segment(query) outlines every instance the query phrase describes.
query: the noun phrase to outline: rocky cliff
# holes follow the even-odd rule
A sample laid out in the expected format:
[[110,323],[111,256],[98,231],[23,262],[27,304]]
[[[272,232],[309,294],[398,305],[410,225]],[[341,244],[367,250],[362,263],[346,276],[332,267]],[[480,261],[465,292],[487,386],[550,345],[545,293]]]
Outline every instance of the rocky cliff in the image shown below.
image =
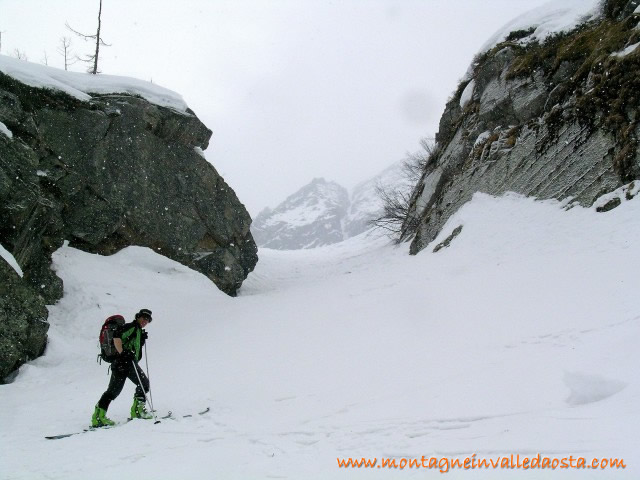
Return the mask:
[[477,58],[465,79],[449,101],[440,122],[436,149],[412,195],[409,215],[403,229],[403,239],[412,238],[411,253],[417,253],[435,238],[449,217],[478,191],[497,195],[510,191],[539,198],[571,199],[585,206],[591,205],[600,196],[640,177],[640,154],[638,149],[640,92],[640,14],[637,0],[605,1],[598,15],[569,32],[559,32],[542,41],[533,40],[537,27],[515,31]]
[[[0,299],[0,380],[26,360],[42,353],[46,342],[46,304],[52,304],[62,296],[62,283],[51,269],[51,253],[68,240],[71,246],[90,252],[109,255],[128,245],[146,246],[205,274],[224,292],[233,296],[257,261],[257,249],[249,230],[251,219],[233,191],[202,154],[212,134],[187,107],[182,110],[150,101],[137,94],[91,93],[91,83],[86,87],[90,94],[76,95],[65,85],[44,88],[19,81],[20,74],[27,79],[44,75],[41,65],[25,71],[26,63],[4,57],[0,70],[0,244],[11,252],[24,272],[24,279],[5,265],[0,268],[2,295]],[[83,74],[68,74],[48,69],[45,73],[58,79],[86,82]]]

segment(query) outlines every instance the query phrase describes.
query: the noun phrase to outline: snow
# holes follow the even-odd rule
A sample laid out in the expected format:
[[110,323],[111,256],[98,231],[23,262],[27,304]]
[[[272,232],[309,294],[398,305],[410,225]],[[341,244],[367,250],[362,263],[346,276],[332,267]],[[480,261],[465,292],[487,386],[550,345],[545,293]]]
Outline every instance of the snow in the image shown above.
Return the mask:
[[[551,36],[561,33],[570,31],[582,24],[600,17],[602,13],[601,0],[564,0],[560,2],[556,0],[552,0],[519,16],[510,21],[493,34],[480,48],[477,55],[483,54],[507,39],[510,33],[516,31],[533,29],[533,33],[516,41],[521,45],[525,45],[532,42],[543,42]],[[462,79],[463,82],[472,79],[476,64],[472,62]]]
[[466,105],[472,98],[475,86],[475,80],[472,79],[467,85],[463,91],[460,98],[460,102],[459,102],[461,109],[462,107],[463,110]]
[[486,141],[491,135],[491,131],[485,131],[481,133],[480,133],[474,143],[474,147]]
[[308,185],[291,195],[274,210],[269,218],[264,222],[264,226],[268,227],[281,224],[285,224],[292,228],[304,226],[317,222],[328,215],[332,217],[336,215],[336,209],[340,209],[347,193],[343,192],[343,188],[334,182],[327,182],[322,179],[315,179]]
[[293,227],[303,226],[314,223],[325,216],[327,212],[333,209],[336,205],[329,199],[319,198],[317,202],[311,205],[307,203],[299,205],[284,211],[275,213],[264,223],[268,227],[280,224],[287,224]]
[[4,259],[15,271],[20,277],[23,277],[23,272],[21,268],[13,255],[8,251],[0,243],[0,257]]
[[622,57],[624,57],[628,55],[634,51],[639,45],[640,47],[640,42],[631,45],[622,50],[623,51],[613,53],[611,56]]
[[420,215],[429,203],[436,191],[437,187],[444,172],[442,167],[438,166],[424,179],[422,192],[416,203],[417,214]]
[[535,41],[541,42],[550,36],[558,33],[570,31],[581,24],[600,15],[601,11],[601,0],[565,0],[561,2],[553,0],[545,4],[517,17],[506,24],[487,40],[481,48],[479,53],[489,50],[505,39],[512,31],[525,30],[534,27],[534,32],[524,39],[525,43]]
[[0,132],[10,139],[14,138],[13,137],[13,134],[4,123],[0,122]]
[[194,146],[194,151],[199,155],[206,160],[206,157],[204,152],[201,147],[196,146],[195,148]]
[[[407,254],[407,245],[391,246],[386,239],[364,234],[336,245],[310,250],[284,251],[260,250],[260,260],[235,299],[222,294],[205,277],[142,247],[130,247],[108,258],[64,247],[54,253],[54,267],[64,281],[64,298],[50,309],[50,340],[46,355],[22,367],[14,383],[0,386],[0,463],[3,477],[14,479],[238,479],[425,478],[435,474],[414,469],[338,469],[337,457],[400,457],[443,456],[489,458],[511,454],[625,458],[625,471],[607,470],[449,470],[446,479],[584,479],[637,478],[640,473],[639,361],[640,309],[636,296],[640,266],[640,196],[628,201],[625,193],[639,190],[636,185],[613,193],[623,203],[606,213],[554,201],[537,201],[511,194],[498,198],[478,194],[453,216],[433,243],[415,257]],[[149,327],[149,370],[156,408],[182,416],[211,406],[210,414],[159,423],[136,420],[115,428],[49,442],[43,436],[80,430],[87,425],[95,403],[108,384],[107,367],[96,363],[98,328],[105,317],[118,312],[129,318],[142,307],[154,310],[154,321]],[[120,423],[127,417],[134,388],[129,382],[108,413]],[[443,241],[459,224],[465,227],[449,247],[432,254],[433,246]]]
[[10,76],[32,87],[43,88],[62,91],[82,101],[91,101],[91,94],[122,94],[137,95],[154,104],[184,113],[188,107],[181,96],[177,93],[152,83],[133,78],[101,74],[97,75],[66,71],[43,65],[36,64],[2,55],[0,55],[0,72]]

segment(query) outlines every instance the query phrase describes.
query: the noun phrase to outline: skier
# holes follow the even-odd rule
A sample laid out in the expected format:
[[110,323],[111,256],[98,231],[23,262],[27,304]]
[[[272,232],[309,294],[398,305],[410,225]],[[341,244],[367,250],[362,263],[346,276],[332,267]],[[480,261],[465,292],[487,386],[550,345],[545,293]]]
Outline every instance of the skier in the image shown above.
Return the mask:
[[145,406],[145,393],[149,391],[149,380],[138,364],[142,356],[142,348],[147,338],[147,333],[144,329],[152,320],[152,312],[148,309],[141,309],[135,316],[134,321],[125,324],[118,328],[114,334],[113,343],[118,354],[111,365],[111,378],[107,389],[96,404],[92,418],[92,427],[112,426],[116,423],[105,416],[110,403],[121,393],[127,377],[136,385],[131,413],[131,418],[150,419],[154,417],[147,410]]

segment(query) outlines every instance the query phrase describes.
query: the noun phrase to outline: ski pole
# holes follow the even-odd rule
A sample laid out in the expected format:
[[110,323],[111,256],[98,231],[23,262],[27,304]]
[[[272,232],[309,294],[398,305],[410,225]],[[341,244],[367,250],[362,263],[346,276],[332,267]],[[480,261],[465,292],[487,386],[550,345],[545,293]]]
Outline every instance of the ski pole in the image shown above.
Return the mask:
[[[144,345],[145,359],[147,377],[150,384],[150,376],[148,363],[146,341]],[[152,411],[156,412],[155,411],[154,404],[152,396],[152,392],[149,387],[150,406],[151,404]]]
[[[145,399],[145,403],[148,402],[148,401],[145,389],[141,381],[135,360],[131,360],[139,382],[140,387],[143,392]],[[152,411],[154,419],[154,423],[160,423],[156,416],[155,411],[154,412],[152,408]]]

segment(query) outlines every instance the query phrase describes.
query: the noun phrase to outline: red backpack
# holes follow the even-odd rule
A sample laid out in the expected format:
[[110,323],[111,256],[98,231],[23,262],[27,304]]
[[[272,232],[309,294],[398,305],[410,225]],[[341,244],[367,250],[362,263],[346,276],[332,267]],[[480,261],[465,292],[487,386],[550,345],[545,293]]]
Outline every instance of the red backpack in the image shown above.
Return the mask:
[[111,363],[117,354],[113,341],[115,331],[120,327],[125,324],[124,316],[116,314],[109,317],[105,320],[101,328],[99,338],[100,349],[101,351],[99,357],[106,362]]

